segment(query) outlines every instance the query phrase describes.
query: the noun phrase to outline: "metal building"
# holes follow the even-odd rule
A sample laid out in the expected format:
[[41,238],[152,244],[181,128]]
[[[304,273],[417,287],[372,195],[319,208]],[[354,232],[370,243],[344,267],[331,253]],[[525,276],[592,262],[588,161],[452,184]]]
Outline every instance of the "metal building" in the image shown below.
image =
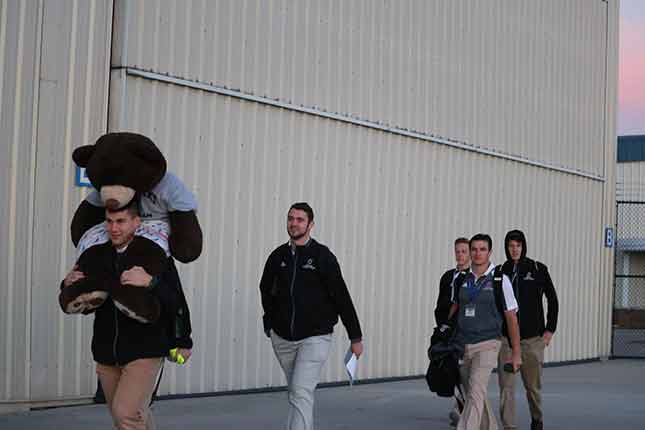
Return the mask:
[[[285,216],[290,202],[307,199],[318,213],[314,235],[337,253],[365,332],[366,354],[360,361],[360,379],[423,374],[439,275],[452,264],[452,240],[483,231],[493,234],[495,262],[503,259],[502,239],[508,228],[521,228],[527,233],[529,254],[548,264],[561,301],[560,326],[546,357],[550,361],[576,361],[610,354],[613,250],[604,246],[604,229],[615,224],[615,112],[617,86],[618,0],[567,0],[539,2],[528,0],[454,1],[268,1],[0,0],[0,233],[0,409],[85,401],[93,394],[96,380],[90,350],[91,318],[62,315],[57,304],[58,284],[75,259],[69,233],[70,218],[87,190],[75,186],[72,148],[90,143],[106,131],[129,130],[149,135],[163,150],[173,171],[197,194],[206,250],[197,262],[180,268],[193,315],[195,353],[187,367],[167,366],[162,393],[218,392],[284,385],[283,377],[261,328],[258,280],[268,252],[286,239]],[[343,380],[341,361],[347,340],[340,324],[323,381]]]

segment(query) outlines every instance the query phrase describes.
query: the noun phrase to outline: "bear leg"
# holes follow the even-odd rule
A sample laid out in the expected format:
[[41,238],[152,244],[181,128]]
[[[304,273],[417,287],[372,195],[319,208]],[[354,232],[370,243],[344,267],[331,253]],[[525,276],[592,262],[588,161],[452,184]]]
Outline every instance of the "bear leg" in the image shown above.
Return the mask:
[[87,313],[92,311],[101,306],[108,297],[108,292],[96,288],[95,283],[85,279],[83,279],[67,287],[63,286],[59,294],[59,303],[62,310],[68,314]]

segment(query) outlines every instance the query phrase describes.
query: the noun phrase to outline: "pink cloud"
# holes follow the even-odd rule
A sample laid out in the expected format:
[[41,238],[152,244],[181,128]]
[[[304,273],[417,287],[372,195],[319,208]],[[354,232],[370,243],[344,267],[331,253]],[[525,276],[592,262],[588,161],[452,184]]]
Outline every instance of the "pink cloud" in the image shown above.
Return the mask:
[[645,30],[645,22],[637,22],[641,20],[630,19],[621,21],[620,38],[619,92],[619,125],[619,134],[638,132],[645,132]]

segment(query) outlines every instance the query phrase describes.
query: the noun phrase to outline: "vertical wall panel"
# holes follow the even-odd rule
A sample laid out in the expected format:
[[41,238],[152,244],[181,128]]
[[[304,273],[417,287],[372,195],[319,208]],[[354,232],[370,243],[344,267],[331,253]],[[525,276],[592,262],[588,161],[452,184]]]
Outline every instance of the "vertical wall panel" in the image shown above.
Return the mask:
[[73,1],[45,2],[43,6],[40,88],[38,99],[37,149],[34,200],[34,263],[32,269],[31,401],[71,398],[85,396],[92,392],[96,380],[90,350],[91,318],[64,315],[57,306],[58,284],[71,267],[76,257],[69,234],[71,218],[85,192],[74,184],[75,167],[70,156],[74,147],[91,143],[105,131],[107,122],[107,96],[112,14],[111,2],[97,1]]
[[[616,200],[616,181],[617,167],[615,162],[617,153],[616,146],[617,138],[616,109],[618,102],[618,54],[619,39],[618,35],[619,11],[619,1],[607,1],[606,24],[606,48],[604,76],[606,81],[605,88],[605,102],[603,107],[604,149],[603,165],[606,177],[604,184],[601,213],[603,229],[615,226],[616,222],[615,204]],[[613,304],[614,260],[615,253],[614,248],[602,248],[597,250],[600,262],[599,267],[600,275],[598,279],[600,286],[596,299],[601,307],[596,319],[598,325],[597,340],[598,353],[607,358],[611,353],[612,315]]]
[[29,397],[29,382],[31,267],[31,234],[35,140],[34,123],[37,119],[34,104],[38,90],[38,75],[39,59],[37,55],[40,43],[40,23],[42,8],[40,2],[0,1],[0,217],[3,221],[0,228],[0,401],[22,401]]
[[57,298],[59,281],[72,265],[75,257],[69,234],[70,217],[83,196],[83,190],[74,186],[74,168],[70,153],[75,146],[90,143],[105,131],[107,123],[107,97],[112,14],[111,2],[101,1],[41,1],[22,2],[8,0],[0,2],[0,134],[2,138],[0,162],[0,211],[4,222],[0,230],[0,288],[1,324],[0,349],[3,355],[0,367],[0,400],[5,408],[19,408],[23,405],[89,396],[94,388],[96,379],[89,350],[92,319],[64,316],[58,307]]

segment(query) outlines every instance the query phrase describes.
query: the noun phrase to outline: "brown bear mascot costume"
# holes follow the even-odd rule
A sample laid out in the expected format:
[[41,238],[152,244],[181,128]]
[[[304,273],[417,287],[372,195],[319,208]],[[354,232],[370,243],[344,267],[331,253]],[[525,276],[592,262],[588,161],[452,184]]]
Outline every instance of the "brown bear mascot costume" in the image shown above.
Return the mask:
[[157,277],[171,269],[176,273],[171,256],[184,263],[192,262],[200,256],[202,248],[202,233],[196,214],[197,205],[194,196],[174,174],[168,172],[165,158],[151,140],[144,136],[132,133],[110,133],[100,137],[95,144],[79,147],[73,153],[73,159],[78,166],[86,168],[87,175],[94,189],[76,210],[71,226],[72,239],[78,250],[77,269],[85,274],[85,278],[70,286],[61,289],[58,302],[65,313],[89,313],[101,306],[109,295],[118,308],[127,315],[144,323],[153,323],[159,318],[160,305],[157,299],[145,289],[122,286],[111,266],[113,250],[105,228],[105,209],[116,210],[128,207],[133,201],[137,201],[142,222],[125,252],[120,273],[135,266],[142,266],[152,277]]

